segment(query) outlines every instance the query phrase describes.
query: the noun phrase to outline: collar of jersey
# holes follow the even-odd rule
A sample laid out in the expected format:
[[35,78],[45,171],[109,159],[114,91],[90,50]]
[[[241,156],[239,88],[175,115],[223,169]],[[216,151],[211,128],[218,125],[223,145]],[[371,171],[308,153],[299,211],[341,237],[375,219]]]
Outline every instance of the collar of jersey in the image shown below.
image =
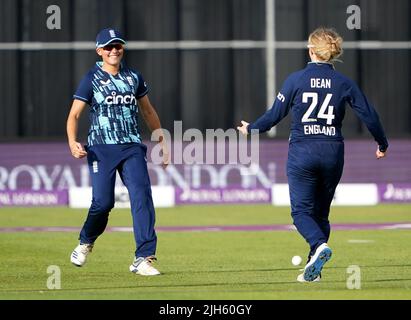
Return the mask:
[[334,65],[332,63],[326,62],[321,62],[315,61],[317,62],[311,61],[313,62],[308,62],[307,65],[309,67],[322,66],[326,66],[330,68],[334,69]]
[[[96,64],[97,67],[103,72],[107,73],[106,71],[102,69],[103,62],[101,61],[97,61]],[[119,70],[117,74],[118,75],[119,75],[123,69],[123,67],[124,67],[122,62],[121,61]],[[112,76],[111,73],[110,75]]]

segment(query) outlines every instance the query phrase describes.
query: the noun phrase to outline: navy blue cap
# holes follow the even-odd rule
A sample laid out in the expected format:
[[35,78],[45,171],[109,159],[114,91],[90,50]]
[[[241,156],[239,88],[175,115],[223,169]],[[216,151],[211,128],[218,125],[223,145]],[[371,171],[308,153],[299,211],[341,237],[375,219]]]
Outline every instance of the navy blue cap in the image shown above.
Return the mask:
[[98,34],[96,38],[96,47],[99,48],[103,47],[113,42],[120,42],[124,44],[127,42],[124,39],[124,38],[120,32],[114,29],[110,28],[106,28],[106,29],[101,30]]

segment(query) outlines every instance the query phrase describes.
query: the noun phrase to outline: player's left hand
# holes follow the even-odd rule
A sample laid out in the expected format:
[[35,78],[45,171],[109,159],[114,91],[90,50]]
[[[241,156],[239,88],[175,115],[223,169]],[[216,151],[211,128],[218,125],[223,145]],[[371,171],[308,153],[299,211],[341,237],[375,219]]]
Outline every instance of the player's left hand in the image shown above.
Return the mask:
[[237,127],[238,130],[244,135],[248,135],[248,129],[247,131],[249,124],[249,123],[245,121],[242,120],[241,123],[242,125]]
[[379,159],[384,158],[386,154],[386,152],[381,152],[378,147],[376,153],[376,158]]

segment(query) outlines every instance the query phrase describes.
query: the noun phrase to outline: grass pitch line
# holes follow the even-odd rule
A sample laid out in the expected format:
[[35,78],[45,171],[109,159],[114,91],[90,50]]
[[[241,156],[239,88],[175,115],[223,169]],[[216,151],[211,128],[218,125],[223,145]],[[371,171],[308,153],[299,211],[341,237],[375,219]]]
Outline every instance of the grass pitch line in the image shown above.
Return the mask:
[[346,242],[356,244],[370,243],[374,243],[375,241],[375,240],[355,239],[351,239]]

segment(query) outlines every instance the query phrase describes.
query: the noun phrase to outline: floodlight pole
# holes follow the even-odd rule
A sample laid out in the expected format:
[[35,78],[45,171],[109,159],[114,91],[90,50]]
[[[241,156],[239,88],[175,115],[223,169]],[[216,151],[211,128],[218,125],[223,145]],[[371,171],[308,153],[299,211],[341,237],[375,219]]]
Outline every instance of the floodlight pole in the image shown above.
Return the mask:
[[[265,0],[266,22],[266,105],[268,110],[271,107],[274,101],[276,93],[276,83],[275,79],[276,69],[275,57],[276,52],[275,47],[275,0]],[[276,136],[276,126],[266,133],[270,137]]]

